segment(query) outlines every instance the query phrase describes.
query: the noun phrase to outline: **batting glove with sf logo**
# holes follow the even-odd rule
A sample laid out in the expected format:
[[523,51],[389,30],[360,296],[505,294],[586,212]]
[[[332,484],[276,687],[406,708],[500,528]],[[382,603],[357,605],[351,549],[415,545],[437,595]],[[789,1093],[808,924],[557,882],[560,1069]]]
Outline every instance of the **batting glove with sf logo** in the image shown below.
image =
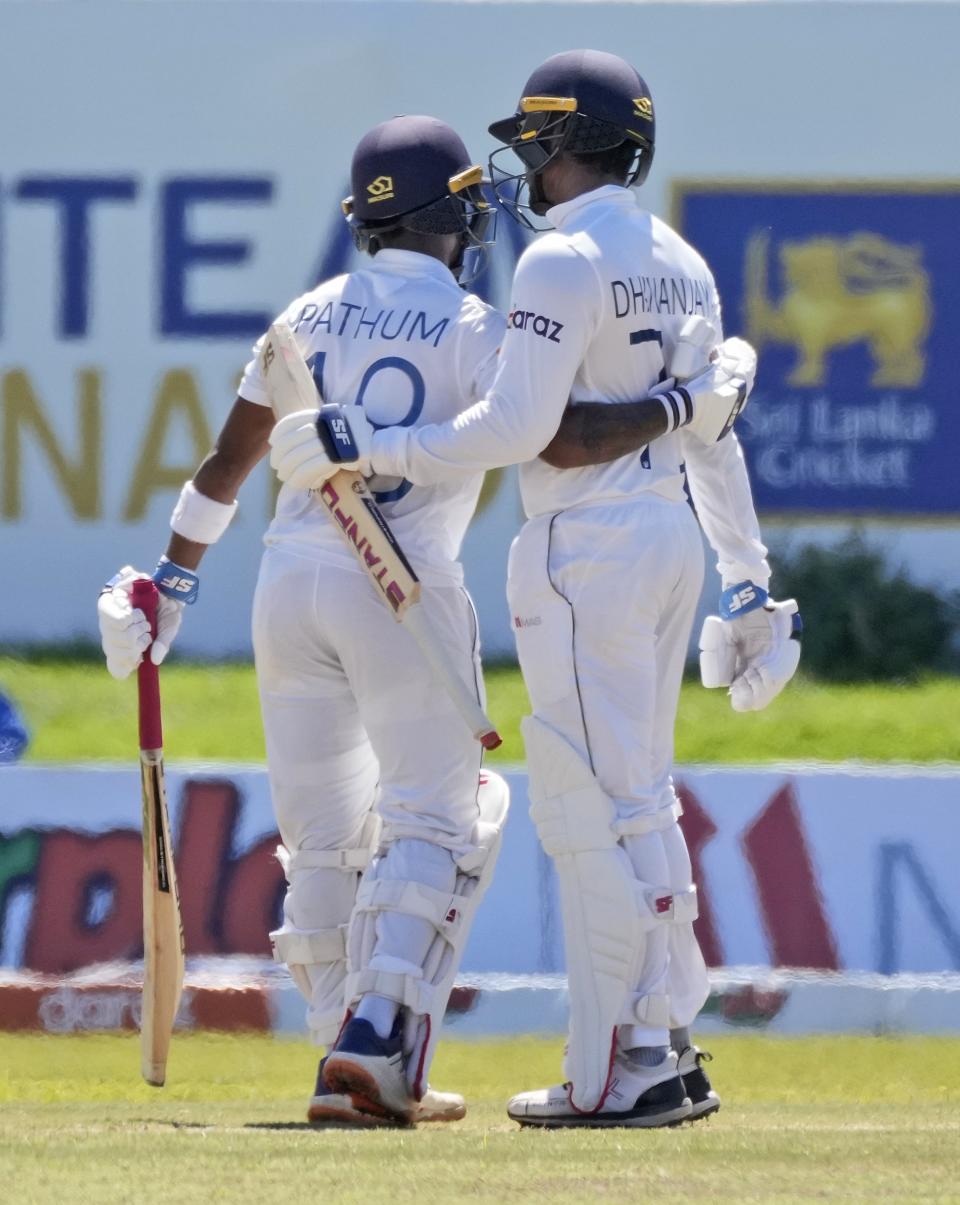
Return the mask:
[[271,449],[270,462],[281,481],[298,490],[319,489],[329,478],[342,469],[356,471],[366,476],[370,473],[370,447],[375,428],[367,419],[361,406],[342,407],[334,404],[326,404],[317,409],[297,411],[280,420],[273,429],[269,438]]
[[198,590],[198,576],[162,557],[153,576],[158,588],[157,635],[151,644],[150,626],[142,610],[132,607],[131,594],[133,581],[152,576],[126,566],[107,582],[98,598],[98,621],[108,672],[117,679],[127,678],[139,665],[146,649],[150,647],[150,660],[157,666],[163,662],[180,627],[184,606],[196,601]]
[[779,694],[793,676],[799,664],[802,623],[796,601],[772,602],[765,590],[746,580],[724,590],[720,599],[720,615],[706,617],[700,636],[700,666],[703,685],[709,688],[728,687],[732,706],[735,711],[762,710]]

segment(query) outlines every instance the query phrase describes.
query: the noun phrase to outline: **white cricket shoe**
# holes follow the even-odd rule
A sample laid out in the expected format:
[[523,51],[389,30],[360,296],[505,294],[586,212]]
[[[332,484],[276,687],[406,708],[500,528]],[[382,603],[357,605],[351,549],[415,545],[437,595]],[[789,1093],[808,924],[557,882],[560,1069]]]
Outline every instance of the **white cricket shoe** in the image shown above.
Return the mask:
[[[329,1091],[323,1079],[325,1059],[320,1064],[315,1091],[309,1102],[307,1117],[309,1122],[316,1126],[369,1128],[399,1125],[397,1121],[378,1112],[363,1096]],[[466,1114],[465,1100],[460,1094],[439,1092],[428,1087],[416,1109],[415,1122],[447,1122],[461,1120]]]
[[321,1077],[310,1100],[307,1113],[307,1119],[310,1124],[319,1127],[348,1127],[371,1128],[395,1124],[390,1120],[360,1107],[361,1102],[349,1094],[331,1092],[323,1085]]
[[432,1089],[428,1085],[419,1103],[414,1120],[418,1122],[446,1122],[460,1120],[466,1116],[466,1104],[463,1096],[459,1094],[442,1092]]
[[419,1102],[411,1095],[406,1077],[399,1013],[393,1032],[386,1040],[380,1037],[371,1023],[363,1019],[352,1018],[343,1029],[335,1045],[323,1062],[321,1077],[324,1086],[330,1093],[350,1096],[355,1104],[374,1115],[400,1125],[413,1125],[418,1120]]
[[645,1128],[674,1125],[690,1117],[692,1106],[677,1068],[677,1055],[671,1050],[657,1067],[644,1067],[628,1062],[621,1053],[615,1060],[607,1093],[600,1107],[590,1112],[579,1111],[572,1103],[570,1083],[515,1095],[508,1103],[507,1114],[521,1125],[548,1128],[593,1128],[616,1127]]

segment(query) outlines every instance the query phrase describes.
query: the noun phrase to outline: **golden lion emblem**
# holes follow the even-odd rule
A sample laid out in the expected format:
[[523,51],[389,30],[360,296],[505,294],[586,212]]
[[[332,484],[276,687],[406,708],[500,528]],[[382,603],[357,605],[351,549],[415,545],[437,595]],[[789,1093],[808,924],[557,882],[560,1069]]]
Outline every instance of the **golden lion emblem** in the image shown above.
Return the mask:
[[922,247],[896,244],[874,233],[856,233],[847,238],[821,237],[779,244],[779,256],[786,288],[778,305],[768,298],[769,233],[760,230],[748,240],[745,265],[747,336],[758,348],[765,342],[794,343],[800,356],[787,381],[793,386],[822,386],[825,381],[827,353],[833,349],[863,341],[869,346],[875,365],[870,384],[875,387],[916,387],[922,382],[927,367],[924,346],[929,331],[931,310],[929,277],[922,265]]

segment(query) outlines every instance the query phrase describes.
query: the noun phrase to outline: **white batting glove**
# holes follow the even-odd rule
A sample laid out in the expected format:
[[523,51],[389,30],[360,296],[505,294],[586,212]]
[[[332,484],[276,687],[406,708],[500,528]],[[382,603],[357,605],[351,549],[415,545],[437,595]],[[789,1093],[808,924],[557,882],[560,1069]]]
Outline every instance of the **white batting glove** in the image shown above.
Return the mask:
[[719,342],[718,335],[714,327],[704,316],[692,315],[683,323],[670,362],[670,371],[676,382],[681,383],[699,375],[708,368]]
[[795,673],[799,662],[802,624],[795,599],[772,602],[765,591],[749,582],[743,582],[724,591],[721,597],[721,616],[708,616],[704,622],[699,641],[701,678],[707,688],[728,687],[733,709],[740,712],[762,710],[780,693]]
[[[150,660],[158,666],[163,662],[179,629],[185,603],[165,594],[163,584],[159,585],[157,620],[157,638],[151,643],[150,626],[142,610],[132,608],[131,589],[133,581],[152,576],[126,565],[105,587],[98,600],[98,619],[102,646],[110,674],[117,679],[127,678],[140,664],[144,651],[150,647]],[[160,567],[166,571],[169,581],[171,564],[163,560]]]
[[716,346],[714,329],[706,319],[696,315],[685,322],[671,360],[674,383],[665,391],[657,390],[667,416],[667,432],[686,427],[705,443],[715,443],[726,435],[748,400],[756,375],[757,359],[755,350],[741,338],[731,338]]
[[295,412],[280,420],[273,429],[269,438],[271,449],[270,462],[281,481],[298,490],[317,490],[331,477],[342,469],[357,471],[364,475],[370,474],[370,446],[375,429],[359,406],[342,407],[334,404],[325,404],[319,408]]

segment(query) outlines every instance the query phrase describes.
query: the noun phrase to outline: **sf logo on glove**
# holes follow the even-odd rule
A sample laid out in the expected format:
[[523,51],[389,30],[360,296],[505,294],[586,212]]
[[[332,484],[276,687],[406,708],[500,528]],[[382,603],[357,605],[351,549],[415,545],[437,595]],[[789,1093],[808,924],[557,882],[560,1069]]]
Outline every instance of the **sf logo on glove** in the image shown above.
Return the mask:
[[352,428],[340,405],[329,403],[321,406],[318,411],[315,423],[317,434],[330,460],[336,463],[348,463],[357,461],[360,454]]

